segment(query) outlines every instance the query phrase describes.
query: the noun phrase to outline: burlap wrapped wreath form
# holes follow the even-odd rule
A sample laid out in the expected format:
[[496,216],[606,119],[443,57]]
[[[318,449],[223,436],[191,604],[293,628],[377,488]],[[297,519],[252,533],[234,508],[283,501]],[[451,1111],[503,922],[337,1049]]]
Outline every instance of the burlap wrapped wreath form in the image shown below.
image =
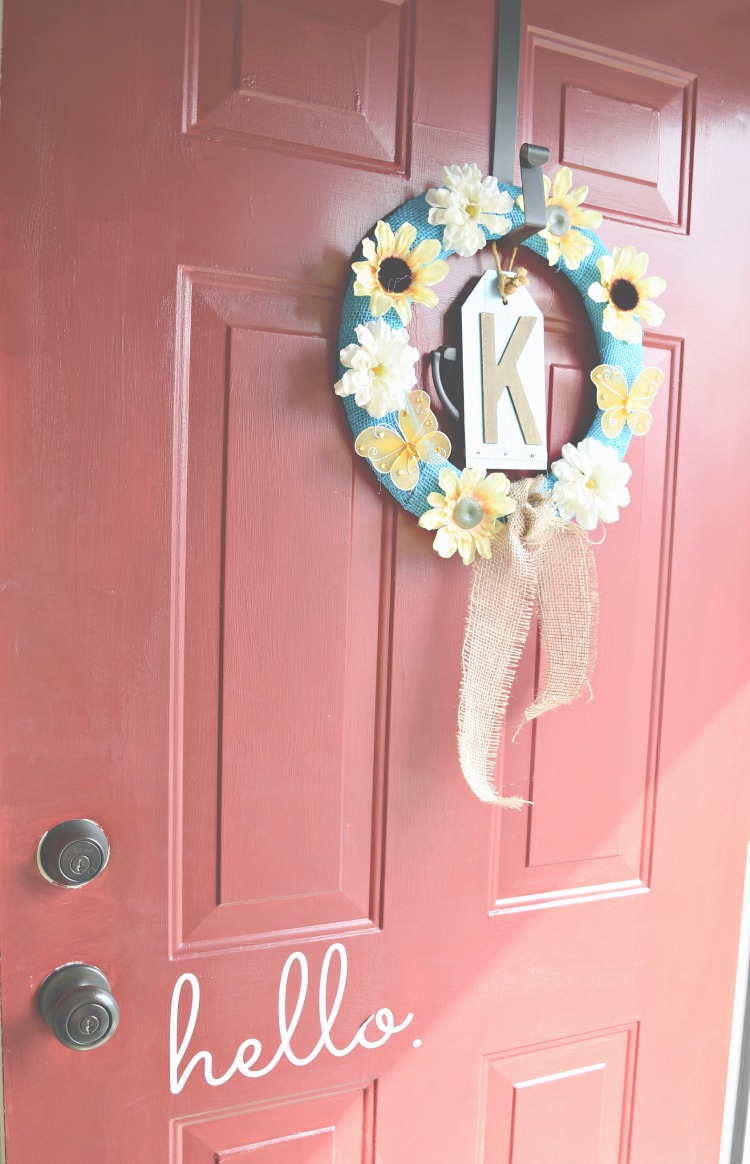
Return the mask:
[[[550,498],[557,477],[552,472],[512,484],[510,494],[517,503],[515,511],[498,525],[492,544],[492,559],[476,558],[463,656],[463,675],[459,713],[458,749],[463,773],[474,793],[485,802],[518,808],[525,802],[518,796],[501,796],[493,779],[506,705],[534,607],[539,611],[544,664],[538,694],[521,723],[578,697],[585,689],[593,666],[597,599],[593,555],[587,533],[577,523],[562,518]],[[594,331],[600,364],[620,367],[630,387],[644,364],[642,342],[624,342],[603,329],[604,304],[588,296],[589,286],[602,283],[597,261],[609,253],[595,231],[581,230],[594,244],[576,270],[560,262],[558,267],[577,290]],[[439,470],[449,467],[459,476],[460,470],[441,457],[419,462],[419,478],[413,490],[398,489],[387,472],[377,477],[404,509],[419,518],[430,508],[429,495],[439,489]],[[446,259],[456,252],[443,246],[444,226],[429,223],[430,204],[421,194],[383,218],[395,234],[404,223],[416,228],[415,247],[425,239],[440,242],[439,259]],[[356,272],[351,276],[343,303],[339,339],[340,350],[357,341],[356,327],[374,322],[369,296],[354,295]],[[399,415],[395,410],[373,422],[373,417],[349,395],[342,398],[355,439],[375,423],[385,429],[399,430]],[[600,408],[586,436],[614,449],[622,462],[632,437],[627,423],[616,437],[608,436],[601,424],[604,413]],[[498,189],[512,198],[511,229],[523,222],[523,213],[516,203],[520,189],[499,184]],[[547,240],[536,234],[523,245],[547,258]],[[394,330],[403,324],[393,307],[380,317]],[[482,227],[487,243],[503,238]],[[340,364],[340,377],[347,369]]]

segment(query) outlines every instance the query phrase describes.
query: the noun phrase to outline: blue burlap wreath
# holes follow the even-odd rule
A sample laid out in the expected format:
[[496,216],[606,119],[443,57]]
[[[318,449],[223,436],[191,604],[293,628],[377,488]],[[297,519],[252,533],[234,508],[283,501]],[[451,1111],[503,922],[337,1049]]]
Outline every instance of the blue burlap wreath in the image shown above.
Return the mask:
[[[593,249],[576,270],[570,270],[562,260],[559,267],[579,293],[594,330],[601,364],[619,365],[630,387],[643,365],[642,342],[628,343],[616,339],[602,328],[604,305],[591,299],[587,294],[590,284],[601,282],[596,260],[610,253],[595,232],[576,227],[593,241]],[[432,238],[442,244],[439,258],[446,259],[455,252],[442,248],[443,226],[428,223],[429,206],[423,193],[400,206],[383,219],[395,233],[402,224],[409,223],[417,230],[416,243]],[[419,463],[419,482],[410,493],[398,489],[387,474],[377,477],[403,507],[419,518],[429,507],[428,494],[438,489],[438,474],[442,465]],[[339,339],[339,349],[356,342],[356,326],[373,322],[369,297],[356,297],[353,292],[356,275],[351,275],[343,303]],[[606,437],[601,425],[602,413],[600,409],[586,435],[616,450],[620,461],[625,457],[632,434],[626,424],[617,438]],[[343,398],[349,422],[355,437],[374,423],[367,411],[357,405],[352,395]],[[508,193],[513,200],[513,208],[509,215],[512,229],[523,223],[523,214],[515,202],[521,191],[515,186],[498,184],[498,189]],[[530,237],[523,245],[546,258],[548,244],[539,234]],[[382,318],[395,330],[403,325],[395,311],[391,309]],[[397,429],[397,414],[394,410],[376,422]],[[502,237],[483,229],[488,241],[500,241]],[[556,479],[551,471],[546,478],[550,489]],[[347,370],[340,364],[339,377]]]

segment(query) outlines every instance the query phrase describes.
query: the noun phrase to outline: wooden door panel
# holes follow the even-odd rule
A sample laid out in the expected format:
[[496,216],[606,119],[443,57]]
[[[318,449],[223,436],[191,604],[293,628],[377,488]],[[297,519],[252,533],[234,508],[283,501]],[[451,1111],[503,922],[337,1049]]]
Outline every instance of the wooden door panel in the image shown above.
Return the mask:
[[219,0],[186,0],[186,66],[184,127],[187,132],[239,144],[284,150],[382,172],[403,172],[407,159],[412,47],[412,0],[364,0],[352,5],[348,0]]
[[[176,428],[173,609],[174,837],[173,893],[178,948],[268,937],[269,933],[341,923],[373,924],[377,913],[381,792],[376,760],[382,750],[378,692],[389,661],[382,651],[381,608],[387,609],[389,557],[380,565],[386,511],[353,468],[332,392],[326,341],[334,315],[329,291],[278,280],[183,269],[179,284]],[[330,544],[317,522],[323,504],[329,520],[351,534]],[[283,707],[284,727],[269,731],[269,722]],[[273,562],[277,581],[270,585],[268,569]]]
[[360,1164],[369,1157],[366,1146],[373,1141],[372,1126],[373,1104],[372,1089],[347,1090],[321,1096],[302,1096],[291,1102],[216,1113],[210,1117],[174,1121],[173,1130],[173,1157],[183,1164]]
[[[664,385],[653,407],[654,423],[648,441],[633,440],[628,459],[633,471],[628,519],[597,548],[597,567],[602,580],[597,664],[592,686],[595,697],[537,721],[512,744],[507,734],[501,761],[502,779],[534,802],[523,820],[505,815],[495,819],[493,911],[576,899],[580,893],[640,892],[648,879],[663,684],[662,667],[668,611],[668,577],[681,360],[680,341],[656,336],[645,344],[644,360],[664,370]],[[552,362],[549,410],[551,432],[563,427],[556,418],[559,406],[568,427],[571,403],[582,385],[589,392],[588,373]],[[538,641],[525,653],[511,703],[511,732],[532,697],[540,666]],[[558,826],[562,818],[569,819],[565,830]]]
[[627,1028],[555,1045],[498,1056],[487,1056],[484,1066],[484,1135],[481,1157],[482,1163],[505,1159],[510,1164],[534,1164],[554,1160],[556,1164],[625,1164],[628,1158],[630,1104],[635,1063],[636,1029]]
[[593,195],[589,202],[620,222],[645,222],[652,228],[686,232],[689,218],[689,179],[692,160],[692,133],[696,76],[653,59],[646,59],[535,27],[528,27],[526,42],[526,98],[523,117],[525,140],[545,142],[551,150],[550,161],[572,167],[579,181],[589,183]]

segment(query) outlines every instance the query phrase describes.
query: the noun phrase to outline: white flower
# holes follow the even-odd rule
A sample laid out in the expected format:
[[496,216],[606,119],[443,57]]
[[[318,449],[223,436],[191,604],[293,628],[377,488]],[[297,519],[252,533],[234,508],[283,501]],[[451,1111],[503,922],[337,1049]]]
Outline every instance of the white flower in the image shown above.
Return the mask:
[[631,467],[619,461],[616,450],[593,438],[586,438],[577,445],[565,444],[562,449],[562,458],[552,465],[552,472],[557,479],[553,488],[552,497],[564,519],[576,519],[585,530],[594,530],[599,522],[615,522],[619,516],[618,507],[629,504],[630,496],[626,484],[631,475]]
[[359,344],[350,344],[339,353],[341,362],[347,370],[335,386],[335,392],[340,396],[354,395],[356,404],[363,408],[374,418],[383,418],[387,413],[405,406],[407,393],[416,383],[415,364],[419,358],[419,352],[408,344],[408,332],[404,329],[393,329],[381,319],[355,327]]
[[503,235],[509,231],[511,224],[510,219],[505,217],[513,208],[513,199],[505,192],[499,192],[497,178],[490,176],[483,178],[476,164],[466,164],[462,167],[455,165],[443,167],[443,188],[427,190],[426,200],[431,207],[428,218],[430,224],[444,225],[443,246],[463,257],[470,257],[486,245],[487,239],[481,228],[486,227],[492,234]]

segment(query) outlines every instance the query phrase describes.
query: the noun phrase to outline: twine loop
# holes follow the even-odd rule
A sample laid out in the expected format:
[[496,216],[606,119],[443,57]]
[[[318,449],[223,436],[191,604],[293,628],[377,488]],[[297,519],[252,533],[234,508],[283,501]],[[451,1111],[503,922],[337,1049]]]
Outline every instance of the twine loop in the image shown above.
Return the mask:
[[491,247],[497,270],[500,294],[504,305],[507,305],[508,297],[521,287],[529,283],[527,268],[519,267],[517,271],[513,270],[518,248],[514,247],[507,272],[503,269],[501,259],[495,242],[493,240]]

